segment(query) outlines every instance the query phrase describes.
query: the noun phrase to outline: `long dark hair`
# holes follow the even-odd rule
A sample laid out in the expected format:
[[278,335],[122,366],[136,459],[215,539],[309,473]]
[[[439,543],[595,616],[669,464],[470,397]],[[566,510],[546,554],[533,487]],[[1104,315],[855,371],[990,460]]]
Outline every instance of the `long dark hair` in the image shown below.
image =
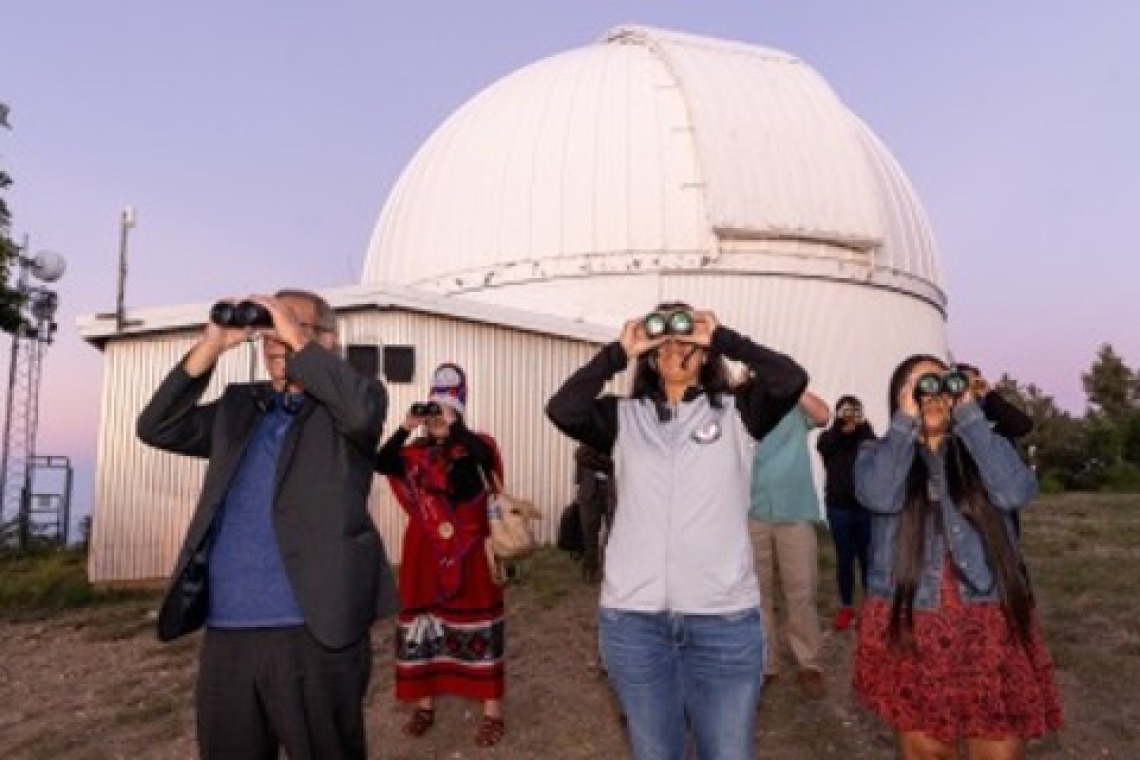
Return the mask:
[[[1030,621],[1033,599],[1016,551],[998,511],[990,501],[982,482],[977,464],[965,445],[951,430],[945,437],[945,468],[950,498],[980,535],[986,557],[995,578],[1004,614],[1011,631],[1022,644],[1028,644],[1030,637]],[[896,541],[894,576],[896,585],[892,604],[889,634],[892,643],[900,643],[913,629],[914,601],[923,564],[925,527],[935,516],[928,490],[929,469],[917,450],[906,480],[904,500]],[[898,397],[914,367],[921,362],[933,362],[945,369],[947,364],[932,355],[912,355],[902,362],[891,375],[888,404],[892,417],[899,408]]]
[[[729,391],[730,386],[728,369],[722,355],[711,348],[705,349],[708,357],[698,373],[697,383],[709,397],[711,404],[715,407],[720,406],[720,395]],[[664,393],[654,351],[643,354],[637,359],[631,394],[632,398],[660,398]],[[667,312],[684,310],[692,311],[692,307],[683,302],[663,302],[656,306],[655,311]]]

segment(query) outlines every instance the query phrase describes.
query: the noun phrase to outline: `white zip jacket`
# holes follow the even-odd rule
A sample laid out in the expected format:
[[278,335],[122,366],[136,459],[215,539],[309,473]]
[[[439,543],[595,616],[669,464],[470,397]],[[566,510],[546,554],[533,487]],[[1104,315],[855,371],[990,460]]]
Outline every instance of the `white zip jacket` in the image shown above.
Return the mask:
[[760,601],[748,529],[751,470],[755,444],[794,406],[808,381],[807,373],[790,358],[760,346],[722,325],[713,333],[711,351],[747,364],[753,377],[735,391],[717,394],[717,404],[701,388],[690,388],[682,401],[670,409],[658,398],[622,398],[600,395],[606,381],[626,368],[627,358],[619,342],[610,344],[570,378],[548,402],[547,414],[560,430],[614,458],[618,504],[606,554],[601,606],[640,612],[670,611],[686,614],[724,614],[757,607]]
[[731,396],[722,397],[722,409],[712,408],[707,395],[703,394],[677,405],[670,420],[660,421],[655,403],[648,399],[623,399],[618,402],[618,433],[613,452],[619,505],[607,548],[601,603],[604,607],[648,612],[665,610],[694,614],[719,614],[757,607],[760,601],[747,520],[754,442],[744,427]]

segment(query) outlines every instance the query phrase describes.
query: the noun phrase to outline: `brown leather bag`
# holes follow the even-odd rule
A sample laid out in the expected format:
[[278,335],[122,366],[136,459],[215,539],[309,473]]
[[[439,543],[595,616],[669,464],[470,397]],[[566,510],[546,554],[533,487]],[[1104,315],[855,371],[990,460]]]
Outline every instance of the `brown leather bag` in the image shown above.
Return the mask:
[[490,554],[499,561],[523,559],[533,553],[539,546],[532,528],[532,520],[541,519],[541,513],[532,502],[505,493],[502,489],[502,484],[497,474],[492,473],[492,481],[488,482],[484,474],[483,477],[488,496],[487,506],[490,529],[488,544]]

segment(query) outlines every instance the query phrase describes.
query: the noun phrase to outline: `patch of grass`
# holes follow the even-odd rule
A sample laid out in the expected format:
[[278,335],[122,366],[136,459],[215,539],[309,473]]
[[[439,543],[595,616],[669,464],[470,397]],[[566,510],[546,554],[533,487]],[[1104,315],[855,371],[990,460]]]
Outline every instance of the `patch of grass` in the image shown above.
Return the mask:
[[521,583],[527,586],[538,607],[545,609],[550,609],[557,605],[572,589],[580,585],[580,566],[569,554],[554,548],[546,548],[539,551],[525,562]]
[[0,552],[0,617],[27,617],[36,613],[50,612],[139,598],[151,593],[135,590],[105,589],[94,587],[88,582],[86,572],[87,554],[81,551],[53,549],[22,553],[12,552]]

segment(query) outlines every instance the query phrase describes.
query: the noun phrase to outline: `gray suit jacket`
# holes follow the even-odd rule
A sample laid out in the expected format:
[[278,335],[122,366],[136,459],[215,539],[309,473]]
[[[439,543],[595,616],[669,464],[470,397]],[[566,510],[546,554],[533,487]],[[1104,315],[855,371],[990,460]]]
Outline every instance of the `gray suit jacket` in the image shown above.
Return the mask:
[[[366,508],[373,477],[371,461],[387,410],[387,395],[383,385],[360,375],[341,358],[312,342],[288,359],[288,375],[304,385],[307,399],[285,438],[276,473],[272,518],[285,569],[308,629],[323,646],[337,650],[358,640],[377,617],[392,615],[399,605],[395,585],[384,547]],[[202,627],[207,612],[209,548],[214,522],[248,442],[271,397],[268,383],[230,384],[216,402],[198,404],[212,373],[195,378],[186,373],[181,363],[170,372],[138,419],[137,434],[143,442],[163,450],[209,459],[203,487],[158,617],[158,636],[165,641]]]

